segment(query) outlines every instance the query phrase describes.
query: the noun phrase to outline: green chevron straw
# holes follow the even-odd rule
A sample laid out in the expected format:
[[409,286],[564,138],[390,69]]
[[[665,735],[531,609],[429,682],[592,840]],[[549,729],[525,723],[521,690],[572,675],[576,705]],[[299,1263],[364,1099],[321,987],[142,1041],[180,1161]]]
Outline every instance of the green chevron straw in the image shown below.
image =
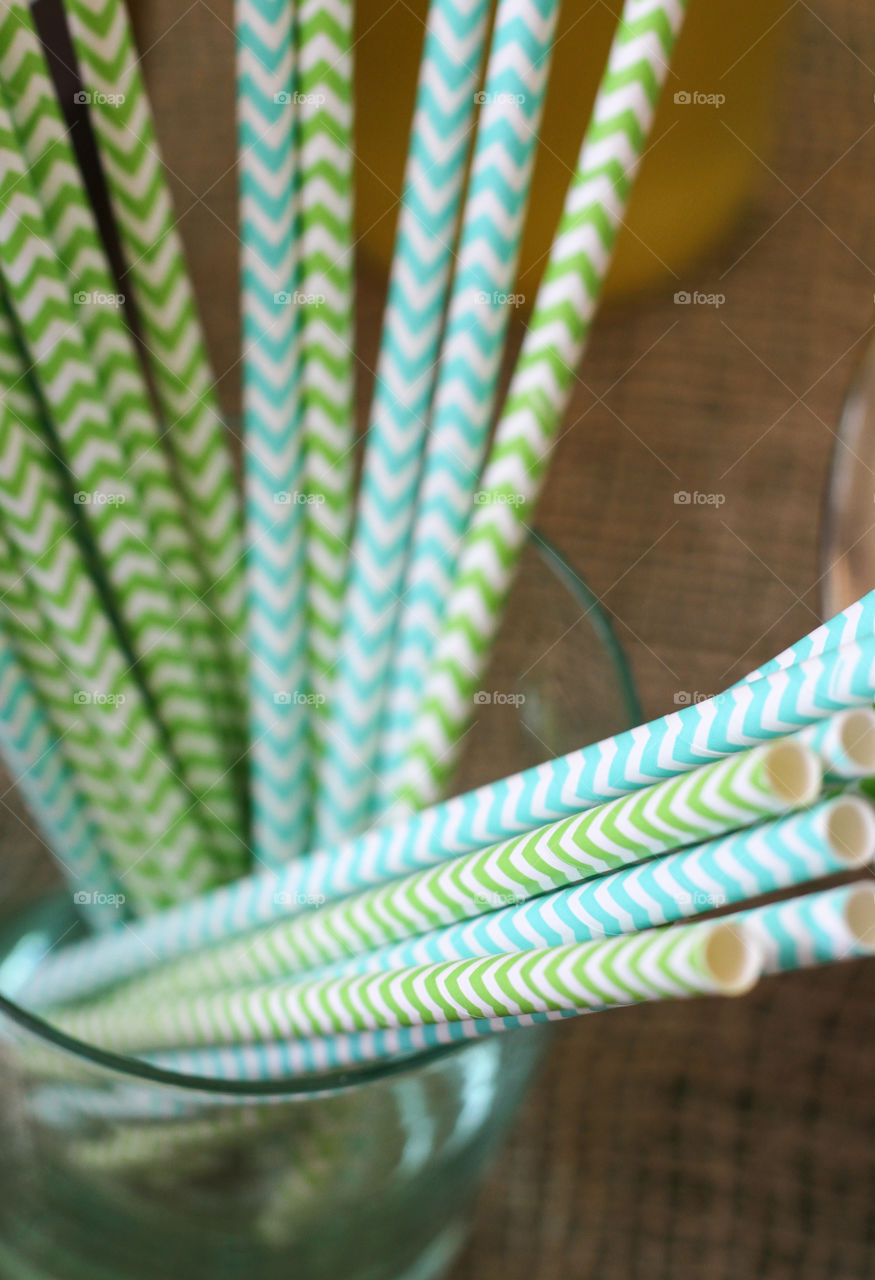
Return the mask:
[[[199,817],[208,822],[217,843],[203,847],[232,873],[243,869],[240,844],[229,839],[222,818],[209,809],[212,790],[221,788],[226,761],[191,654],[187,650],[177,611],[166,585],[166,569],[154,553],[115,432],[97,386],[91,360],[61,266],[50,247],[50,237],[5,105],[0,106],[0,272],[26,346],[26,355],[53,419],[55,434],[52,447],[60,448],[75,491],[73,496],[106,576],[149,697],[159,714],[164,751],[171,750],[174,768],[199,803]],[[216,878],[205,873],[199,878],[202,885]]]
[[297,24],[297,53],[300,70],[300,90],[295,105],[300,131],[301,233],[301,276],[299,305],[303,321],[303,359],[307,504],[304,508],[308,546],[308,621],[311,691],[315,695],[314,740],[317,750],[321,748],[337,655],[351,530],[354,430],[353,110],[352,93],[353,0],[300,0]]
[[507,841],[280,922],[257,933],[167,965],[136,983],[137,998],[286,977],[457,921],[481,917],[487,913],[686,845],[756,822],[760,818],[811,803],[818,793],[821,777],[816,755],[791,739],[745,752]]
[[861,867],[875,859],[875,809],[859,797],[841,796],[821,802],[812,808],[662,857],[657,857],[579,885],[491,911],[472,920],[434,930],[398,944],[379,947],[309,974],[319,978],[398,969],[442,961],[561,945],[634,932],[669,923]]
[[12,782],[19,789],[72,892],[77,906],[92,928],[101,931],[116,924],[124,913],[124,895],[112,873],[106,848],[82,793],[76,774],[72,771],[64,743],[55,730],[25,668],[20,661],[4,621],[0,615],[0,753]]
[[389,811],[399,785],[433,641],[439,630],[444,602],[452,583],[456,554],[470,515],[496,405],[499,375],[510,313],[521,300],[514,292],[520,246],[559,9],[555,0],[534,0],[522,7],[517,0],[500,0],[496,13],[481,102],[450,297],[412,531],[398,629],[388,681],[377,776],[377,807],[382,817]]
[[545,1011],[608,1007],[702,994],[739,994],[751,989],[758,975],[758,954],[743,932],[717,923],[676,926],[622,938],[516,954],[437,964],[385,974],[367,974],[348,979],[284,981],[219,993],[130,1001],[124,996],[106,998],[95,1006],[57,1016],[53,1021],[69,1034],[116,1051],[241,1041],[252,1043],[271,1036],[307,1036],[453,1021],[465,1018],[498,1018]]
[[763,972],[774,973],[795,970],[875,954],[875,895],[871,883],[859,882],[850,885],[772,904],[728,917],[734,923],[738,923],[762,955]]
[[194,528],[210,586],[209,596],[231,664],[227,682],[238,698],[238,709],[226,728],[235,758],[240,758],[245,745],[245,600],[241,510],[228,438],[223,424],[180,239],[124,0],[64,0],[102,165],[126,263],[126,275],[141,324],[146,355],[189,518]]
[[629,0],[621,16],[554,243],[480,485],[481,502],[474,507],[458,558],[454,585],[448,597],[403,776],[400,802],[392,812],[412,811],[434,801],[447,784],[474,707],[474,695],[483,674],[555,440],[591,326],[601,288],[684,13],[685,0]]
[[[173,480],[134,345],[124,321],[123,301],[110,271],[37,34],[25,0],[11,0],[0,16],[0,76],[7,92],[11,117],[43,211],[59,266],[74,302],[102,394],[123,450],[127,474],[141,496],[152,543],[166,572],[165,579],[185,642],[197,656],[202,683],[209,688],[207,708],[226,696],[227,682],[212,616],[203,601],[207,583],[196,559],[183,508]],[[213,817],[212,837],[228,859],[238,855],[243,823],[242,796],[234,794],[228,770],[236,763],[222,754],[215,725],[200,754],[191,756],[193,789],[206,798]]]
[[306,615],[307,598],[304,487],[304,458],[300,316],[295,302],[298,265],[294,120],[293,9],[286,0],[238,0],[236,7],[243,372],[248,601],[250,765],[253,851],[256,865],[273,869],[306,850],[309,824],[309,727],[311,702],[308,683]]
[[482,55],[491,5],[488,0],[430,0],[372,403],[370,411],[334,687],[316,798],[315,844],[332,844],[356,834],[367,820],[373,793],[379,728],[403,576],[442,327]]
[[[0,474],[0,509],[4,536],[12,548],[0,559],[8,625],[15,629],[16,644],[27,645],[27,665],[66,742],[70,758],[96,819],[111,823],[114,843],[108,844],[132,907],[140,910],[163,905],[217,883],[223,878],[219,863],[210,856],[199,809],[180,783],[150,710],[89,573],[74,525],[73,508],[64,509],[58,499],[58,473],[41,438],[39,410],[28,398],[27,384],[22,377],[3,398],[0,420],[0,452],[5,462]],[[0,370],[13,368],[17,352],[7,316],[0,312]],[[13,554],[20,560],[21,572],[15,569]]]
[[842,648],[707,701],[676,709],[669,715],[443,803],[396,824],[374,830],[339,847],[319,850],[289,865],[279,874],[249,876],[192,902],[138,922],[136,934],[119,931],[103,939],[80,943],[47,957],[30,979],[26,998],[33,1004],[57,1003],[80,996],[198,950],[391,879],[460,856],[623,794],[633,793],[657,779],[682,775],[701,763],[737,752],[750,742],[772,740],[797,725],[811,723],[839,708],[870,703],[875,685],[875,640]]

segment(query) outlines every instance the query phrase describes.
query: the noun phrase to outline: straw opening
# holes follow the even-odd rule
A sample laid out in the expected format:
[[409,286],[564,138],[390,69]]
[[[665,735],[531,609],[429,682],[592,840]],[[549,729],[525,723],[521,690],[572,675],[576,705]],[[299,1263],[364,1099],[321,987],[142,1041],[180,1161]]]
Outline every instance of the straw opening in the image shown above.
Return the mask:
[[736,927],[729,925],[714,927],[705,941],[704,960],[711,976],[721,993],[728,995],[742,995],[752,988],[760,975],[760,962],[758,952],[750,940]]
[[875,711],[861,708],[847,712],[840,720],[838,727],[839,741],[841,749],[846,758],[862,773],[875,774]]
[[823,775],[815,752],[798,742],[786,741],[774,746],[768,751],[766,765],[768,778],[775,795],[788,804],[802,806],[813,802],[817,798]]
[[826,837],[832,853],[848,867],[859,867],[875,859],[875,814],[869,804],[857,797],[843,797],[833,803],[826,820]]
[[864,950],[871,952],[875,951],[875,890],[867,886],[860,886],[849,893],[844,912],[846,923],[859,947]]

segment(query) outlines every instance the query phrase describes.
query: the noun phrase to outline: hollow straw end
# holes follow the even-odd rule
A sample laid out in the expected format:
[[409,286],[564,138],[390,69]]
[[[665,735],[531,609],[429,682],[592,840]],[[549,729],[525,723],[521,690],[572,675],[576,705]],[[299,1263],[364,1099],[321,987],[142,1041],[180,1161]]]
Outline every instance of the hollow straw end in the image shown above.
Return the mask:
[[718,924],[709,931],[704,944],[703,963],[714,985],[715,992],[727,996],[743,995],[753,988],[762,973],[763,956],[761,947],[755,938],[744,930],[730,924]]
[[860,955],[875,954],[875,888],[865,884],[861,884],[853,887],[847,896],[844,906],[844,920],[855,944],[855,954]]
[[770,786],[776,797],[790,808],[802,808],[814,803],[820,792],[823,779],[822,767],[817,752],[796,739],[784,739],[768,747],[765,753],[765,767]]
[[849,869],[856,869],[869,864],[875,859],[875,810],[870,802],[860,796],[846,795],[833,799],[824,810],[824,833],[826,841],[835,858]]

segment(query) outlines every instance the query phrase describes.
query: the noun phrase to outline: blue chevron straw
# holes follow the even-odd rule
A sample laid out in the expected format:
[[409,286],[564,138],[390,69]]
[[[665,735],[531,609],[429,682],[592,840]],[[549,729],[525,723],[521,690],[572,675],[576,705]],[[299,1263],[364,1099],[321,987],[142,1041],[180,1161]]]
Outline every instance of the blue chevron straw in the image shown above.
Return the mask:
[[750,746],[778,737],[844,708],[868,704],[875,688],[875,639],[831,651],[700,703],[680,708],[661,718],[441,804],[388,827],[371,831],[337,848],[328,847],[302,857],[278,873],[253,875],[138,922],[136,934],[125,930],[65,948],[62,954],[48,956],[27,986],[27,1001],[42,1005],[77,997],[168,961],[368,887],[489,845]]
[[469,517],[494,412],[503,350],[511,310],[521,301],[513,290],[559,7],[554,0],[501,0],[495,19],[479,118],[419,491],[380,742],[377,800],[380,815],[391,812],[430,654],[452,580],[456,554]]
[[850,885],[772,904],[728,917],[752,937],[760,949],[764,973],[785,972],[870,955],[875,951],[875,894],[871,882],[858,882]]
[[63,743],[59,741],[9,638],[0,631],[0,752],[12,781],[20,790],[73,893],[77,905],[92,927],[102,931],[118,924],[124,899],[112,875],[108,857],[102,848],[101,839],[63,752]]
[[869,706],[846,711],[801,731],[799,738],[819,756],[824,772],[825,782],[839,783],[875,777],[875,710]]
[[762,676],[795,664],[803,660],[843,645],[863,640],[875,635],[875,591],[871,591],[771,659],[744,677],[746,681],[756,680]]
[[[410,1056],[431,1048],[460,1043],[524,1026],[537,1025],[600,1010],[591,1009],[465,1020],[432,1026],[415,1026],[379,1032],[361,1032],[246,1045],[224,1045],[143,1055],[150,1061],[167,1069],[226,1079],[265,1080],[367,1064],[385,1059]],[[834,963],[875,953],[875,893],[869,883],[860,883],[726,915],[722,921],[743,930],[759,951],[762,974],[769,974]]]
[[367,819],[373,790],[379,726],[409,537],[452,258],[453,245],[490,6],[488,0],[431,0],[422,59],[364,461],[335,685],[316,801],[316,843],[324,845],[351,837]]
[[875,859],[875,809],[860,797],[844,796],[823,801],[810,809],[752,827],[680,852],[659,856],[617,872],[480,916],[308,971],[310,977],[397,969],[435,962],[587,941],[659,926],[866,865]]
[[308,711],[306,611],[307,607],[303,445],[300,378],[300,326],[296,300],[296,215],[294,123],[293,6],[286,0],[236,0],[237,64],[243,336],[243,380],[250,668],[250,755],[253,854],[257,864],[272,869],[305,850],[308,838]]

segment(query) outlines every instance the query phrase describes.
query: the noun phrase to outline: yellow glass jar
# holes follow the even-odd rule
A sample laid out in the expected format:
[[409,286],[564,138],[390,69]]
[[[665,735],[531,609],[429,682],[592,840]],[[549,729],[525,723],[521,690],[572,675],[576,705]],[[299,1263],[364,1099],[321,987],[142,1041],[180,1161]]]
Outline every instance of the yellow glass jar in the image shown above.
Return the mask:
[[[659,284],[672,271],[680,275],[727,233],[746,201],[769,148],[782,41],[788,25],[784,0],[738,0],[732,5],[706,0],[690,0],[689,11],[616,253],[606,292],[615,296]],[[357,222],[364,252],[387,267],[390,261],[428,0],[407,0],[401,5],[387,5],[384,0],[356,0],[356,80]],[[611,39],[619,2],[587,4],[582,0],[566,0],[561,9],[528,220],[522,248],[520,288],[531,294],[551,241]]]

